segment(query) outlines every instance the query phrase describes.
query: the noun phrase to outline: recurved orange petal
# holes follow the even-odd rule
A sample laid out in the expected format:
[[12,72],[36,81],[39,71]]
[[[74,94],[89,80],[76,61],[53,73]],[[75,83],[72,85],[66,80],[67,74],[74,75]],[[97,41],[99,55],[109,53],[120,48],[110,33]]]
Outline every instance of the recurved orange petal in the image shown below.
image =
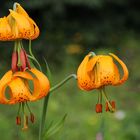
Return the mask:
[[15,73],[14,72],[13,77],[19,77],[29,80],[33,80],[33,76],[27,71],[25,71],[23,72],[19,71]]
[[[28,87],[28,91],[29,89],[32,96],[33,97],[29,100],[31,101],[36,100],[36,98],[39,94],[41,91],[41,89],[39,81],[36,77],[37,76],[33,75],[30,71],[26,71],[22,72],[17,72],[12,76],[15,77],[19,77],[24,79],[24,82],[27,89]],[[30,85],[29,82],[30,81],[34,82],[33,83],[33,85]],[[32,87],[34,88],[32,92],[30,86],[34,86]]]
[[6,98],[5,91],[8,84],[8,82],[9,84],[12,78],[12,71],[8,71],[2,78],[0,81],[0,103],[3,104],[8,104],[9,100]]
[[24,84],[24,79],[22,79],[17,77],[13,79],[8,85],[10,89],[12,94],[12,98],[9,100],[9,104],[13,104],[22,102],[29,101],[32,97],[32,96],[28,88],[27,89],[25,82]]
[[124,73],[122,78],[116,83],[113,85],[118,85],[124,83],[128,78],[129,73],[127,68],[125,64],[124,64],[122,60],[120,60],[117,56],[112,53],[109,53],[112,57],[116,59],[122,67]]
[[33,91],[30,91],[32,96],[31,100],[29,101],[34,101],[39,99],[47,95],[49,91],[50,87],[50,84],[48,78],[41,72],[34,68],[30,69],[32,70],[22,72],[17,72],[12,76],[17,77],[19,77],[25,79],[25,84],[28,89],[30,89],[30,87],[28,86],[30,86],[27,80],[31,80],[33,83]]
[[[35,100],[39,99],[45,96],[49,93],[50,88],[50,84],[48,78],[41,72],[34,68],[33,67],[30,71],[34,74],[36,78],[35,77],[33,83],[34,81],[34,88],[33,95],[37,98]],[[37,92],[39,88],[41,89],[37,94]]]

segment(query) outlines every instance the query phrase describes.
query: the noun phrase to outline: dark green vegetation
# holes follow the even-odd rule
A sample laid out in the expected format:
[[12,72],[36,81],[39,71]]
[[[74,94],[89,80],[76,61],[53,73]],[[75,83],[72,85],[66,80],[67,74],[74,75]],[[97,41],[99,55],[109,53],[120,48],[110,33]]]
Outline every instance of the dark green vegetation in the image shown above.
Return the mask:
[[[115,114],[105,113],[99,114],[95,114],[94,107],[97,101],[97,91],[85,92],[78,89],[76,81],[71,79],[67,84],[52,94],[49,103],[49,107],[47,119],[47,122],[53,121],[58,121],[66,112],[68,115],[64,127],[57,134],[50,138],[52,140],[94,140],[98,132],[102,132],[105,140],[140,140],[140,102],[139,104],[140,96],[140,67],[139,63],[140,57],[139,53],[140,51],[140,30],[139,26],[140,24],[140,2],[136,0],[131,1],[127,0],[119,0],[115,1],[111,0],[61,0],[62,1],[56,0],[30,0],[26,1],[19,1],[23,5],[29,14],[37,23],[40,28],[41,33],[38,39],[33,41],[33,51],[42,64],[43,60],[42,56],[46,57],[52,71],[53,77],[53,85],[54,85],[66,76],[72,73],[76,73],[77,68],[84,56],[86,54],[90,51],[94,51],[98,54],[106,54],[110,52],[113,52],[119,56],[125,62],[129,69],[130,73],[129,80],[123,85],[116,87],[108,87],[107,91],[110,98],[116,100],[117,106],[117,111],[119,111],[119,117]],[[28,140],[26,139],[34,140],[38,140],[38,129],[41,110],[42,100],[29,104],[36,116],[36,122],[34,125],[30,125],[30,129],[26,132],[22,132],[15,124],[15,119],[17,111],[18,105],[9,106],[7,105],[0,105],[0,129],[1,139],[6,140]],[[1,76],[8,70],[10,69],[10,62],[13,43],[2,42],[0,45],[0,54],[1,58],[0,63]],[[0,7],[0,15],[1,17],[8,14],[7,10],[11,7],[14,1],[2,1]],[[28,45],[25,40],[25,45]],[[118,118],[121,116],[122,114],[122,118]]]

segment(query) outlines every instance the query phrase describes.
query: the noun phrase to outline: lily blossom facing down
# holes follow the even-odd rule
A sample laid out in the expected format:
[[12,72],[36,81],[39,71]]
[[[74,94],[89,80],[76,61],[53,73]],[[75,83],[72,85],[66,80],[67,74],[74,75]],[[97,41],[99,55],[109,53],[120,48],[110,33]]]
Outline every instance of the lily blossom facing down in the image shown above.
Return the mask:
[[[11,70],[6,73],[2,78],[0,82],[0,103],[5,104],[14,104],[22,102],[30,101],[34,101],[39,99],[47,95],[49,91],[50,87],[50,84],[48,78],[41,72],[34,68],[32,68],[28,71],[20,72],[22,71],[20,71],[13,73]],[[6,92],[5,94],[6,88],[9,88],[9,90],[8,94],[10,95],[9,100],[6,96]],[[34,89],[32,91],[29,82],[29,81],[32,81],[33,85],[32,85]]]
[[[86,56],[80,65],[77,72],[78,85],[80,88],[80,89],[88,91],[95,89],[99,89],[100,91],[98,105],[97,103],[96,109],[98,113],[101,112],[102,105],[101,104],[102,94],[105,95],[106,102],[106,111],[109,111],[115,108],[115,104],[113,100],[112,106],[109,100],[108,102],[108,100],[105,91],[105,86],[112,85],[114,86],[122,84],[128,79],[128,70],[126,66],[123,62],[122,60],[121,60],[115,55],[111,53],[108,55],[95,55],[95,54],[91,52]],[[123,70],[123,74],[122,78],[121,78],[118,66],[116,64],[113,59],[115,59],[121,66]]]
[[[0,103],[3,104],[14,104],[19,103],[19,108],[18,113],[16,119],[16,123],[17,125],[21,125],[21,119],[20,114],[21,108],[22,106],[23,120],[23,130],[27,129],[28,127],[28,117],[25,112],[25,109],[23,108],[27,107],[27,108],[30,113],[30,121],[33,123],[35,119],[33,114],[31,111],[27,102],[31,101],[35,101],[40,99],[46,96],[49,92],[50,88],[50,84],[48,79],[43,73],[38,70],[34,68],[31,68],[31,69],[27,71],[27,70],[23,72],[21,71],[16,72],[12,72],[12,70],[8,71],[2,78],[0,82]],[[6,95],[7,94],[9,95]]]
[[13,10],[9,9],[10,13],[7,17],[0,18],[0,40],[3,41],[14,40],[21,39],[25,39],[32,40],[38,37],[40,32],[38,27],[34,21],[29,16],[26,12],[20,5],[21,4],[16,3],[14,4],[14,8]]

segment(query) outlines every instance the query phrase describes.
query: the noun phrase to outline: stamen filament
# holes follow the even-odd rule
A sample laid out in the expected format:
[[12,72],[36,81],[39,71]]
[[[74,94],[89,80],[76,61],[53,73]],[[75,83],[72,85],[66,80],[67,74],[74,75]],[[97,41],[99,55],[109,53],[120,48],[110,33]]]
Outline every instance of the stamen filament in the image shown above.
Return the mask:
[[26,55],[29,56],[27,57],[35,61],[38,66],[41,72],[42,70],[41,65],[40,64],[33,54],[32,52],[31,41],[30,39],[29,42],[29,51],[30,55]]
[[17,115],[19,115],[21,110],[21,103],[19,103],[19,107],[18,110]]
[[27,108],[30,113],[30,120],[33,124],[35,120],[35,119],[34,115],[31,110],[28,103],[26,101],[26,106]]
[[100,92],[98,94],[98,103],[102,103],[102,94],[101,90],[99,90]]
[[26,101],[26,106],[29,112],[32,114],[31,110],[27,102]]
[[27,117],[29,117],[25,115],[25,103],[23,101],[22,105],[23,117],[23,126],[22,130],[24,130],[28,129],[28,121]]
[[115,112],[115,108],[113,108],[109,101],[105,91],[104,86],[101,90],[102,94],[103,94],[105,99],[108,104],[109,109],[111,112]]

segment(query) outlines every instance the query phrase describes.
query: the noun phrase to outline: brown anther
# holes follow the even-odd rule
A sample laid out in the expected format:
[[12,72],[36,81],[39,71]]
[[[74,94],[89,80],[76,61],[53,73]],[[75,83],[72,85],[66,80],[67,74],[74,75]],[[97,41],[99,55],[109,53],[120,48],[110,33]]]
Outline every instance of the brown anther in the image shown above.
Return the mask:
[[116,109],[116,106],[115,101],[111,101],[111,105],[113,109]]
[[[115,102],[116,101],[108,101],[110,102],[108,103],[109,102],[106,102],[106,106],[105,109],[106,107],[106,112],[111,111],[115,112],[114,111],[116,107]],[[109,108],[109,104],[110,103],[110,106],[111,104],[112,110]]]
[[33,124],[35,120],[35,119],[34,115],[31,113],[30,116],[30,120]]
[[96,104],[96,113],[102,113],[102,104]]
[[105,109],[106,112],[110,111],[109,107],[108,102],[106,102]]
[[18,53],[15,51],[13,51],[12,55],[12,59],[11,68],[13,72],[19,71],[18,70],[18,65],[17,67],[18,57]]
[[16,123],[17,125],[21,125],[21,118],[22,117],[18,116],[16,118]]

